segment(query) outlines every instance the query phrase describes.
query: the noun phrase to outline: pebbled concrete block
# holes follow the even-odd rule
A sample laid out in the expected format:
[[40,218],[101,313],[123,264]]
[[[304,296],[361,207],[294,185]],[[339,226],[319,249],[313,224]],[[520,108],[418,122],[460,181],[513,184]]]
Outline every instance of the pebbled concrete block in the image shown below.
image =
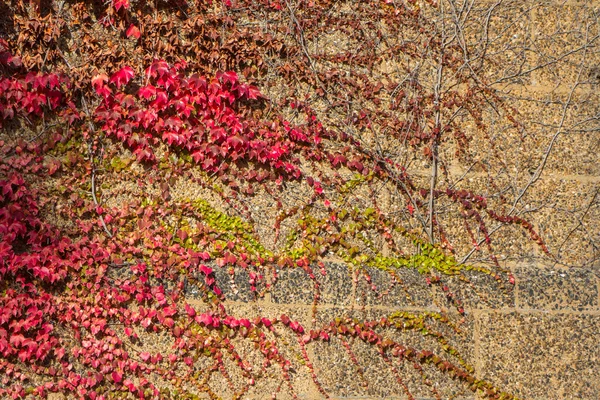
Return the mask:
[[320,285],[321,296],[320,303],[341,306],[350,306],[353,302],[352,298],[353,292],[352,272],[347,265],[339,263],[325,263],[326,275],[322,276],[316,268],[314,270]]
[[285,304],[299,303],[300,304],[312,304],[315,294],[315,287],[314,282],[304,270],[300,268],[284,268],[279,270],[277,280],[272,287],[271,298],[274,303]]
[[595,275],[592,270],[578,268],[562,269],[551,269],[534,266],[527,266],[516,269],[519,304],[520,308],[544,310],[562,310],[566,309],[582,311],[598,308],[598,289]]
[[[281,366],[276,362],[265,368],[265,356],[253,340],[237,336],[231,339],[232,344],[241,358],[250,365],[255,373],[264,369],[264,373],[260,373],[255,385],[251,386],[243,398],[254,399],[270,398],[271,394],[278,391],[277,399],[292,399],[295,395],[300,398],[319,398],[314,394],[318,393],[303,359],[298,335],[287,327],[281,324],[272,325],[275,334],[267,329],[263,329],[266,339],[278,349],[278,353],[290,362],[289,376],[291,389],[283,377]],[[270,304],[265,302],[252,302],[247,304],[239,303],[232,303],[226,304],[226,308],[229,313],[237,318],[247,318],[252,321],[258,317],[265,317],[271,319],[278,318],[285,313],[291,320],[299,322],[307,332],[310,328],[310,318],[309,311],[305,308],[294,308]],[[246,381],[239,372],[239,367],[234,365],[230,376],[234,379]],[[219,382],[215,382],[210,388],[217,392],[222,389]]]
[[[463,271],[462,275],[456,276],[442,277],[445,285],[447,285],[452,295],[452,300],[460,300],[464,308],[467,312],[480,309],[494,309],[511,308],[515,306],[515,286],[508,283],[505,275],[501,275],[501,281],[497,281],[493,276],[485,273],[471,270],[472,271]],[[437,306],[456,310],[456,303],[448,299],[446,295],[439,285],[435,285],[433,288]]]
[[[319,284],[320,297],[319,304],[335,305],[342,306],[348,306],[352,304],[352,294],[353,288],[352,275],[350,270],[346,265],[338,263],[325,263],[326,276],[323,276],[317,266],[312,267],[316,280]],[[277,282],[273,285],[272,294],[272,301],[281,304],[289,304],[296,303],[308,305],[313,304],[315,293],[315,283],[303,269],[299,268],[286,268],[279,270]]]
[[426,285],[425,276],[421,274],[415,269],[406,268],[394,270],[393,273],[373,268],[369,268],[366,272],[370,278],[371,282],[368,282],[365,273],[361,273],[357,285],[357,302],[359,305],[374,306],[382,306],[401,309],[401,308],[414,307],[428,308],[433,306],[432,290]]
[[481,371],[483,377],[520,398],[545,400],[560,399],[600,399],[600,381],[597,374],[600,369],[600,316],[587,314],[570,314],[566,313],[550,314],[539,312],[520,314],[512,312],[507,314],[499,313],[481,313],[476,320],[478,334],[478,350]]
[[[250,279],[250,273],[249,269],[235,268],[233,276],[229,273],[229,268],[226,267],[222,268],[212,265],[217,283],[217,284],[225,296],[226,300],[248,302],[256,300],[256,294],[251,290]],[[264,279],[256,284],[257,293],[264,289],[265,285]]]
[[[323,388],[335,398],[394,398],[403,399],[408,398],[403,383],[414,398],[427,399],[434,395],[430,387],[423,382],[423,377],[414,367],[412,361],[402,361],[389,355],[397,375],[392,368],[381,356],[377,347],[359,339],[341,335],[332,335],[329,343],[318,342],[309,344],[314,357],[314,366]],[[450,345],[456,348],[468,364],[473,364],[473,336],[474,319],[468,316],[458,329],[457,319],[463,317],[451,316],[453,326],[440,323],[432,319],[427,319],[427,326],[431,333],[442,334]],[[392,327],[384,328],[378,326],[375,330],[385,339],[389,339],[418,351],[429,350],[456,364],[461,363],[457,358],[445,352],[435,334],[429,335],[417,330]],[[474,398],[473,394],[462,382],[453,380],[449,375],[441,372],[431,364],[423,365],[425,375],[435,384],[435,388],[442,398]],[[317,312],[317,326],[323,326],[340,317],[344,321],[348,318],[363,321],[373,321],[390,316],[391,312],[382,310],[352,310],[337,308],[330,308]],[[358,365],[352,361],[353,356]],[[400,376],[402,385],[398,380]]]
[[535,72],[534,77],[542,83],[552,86],[562,83],[572,83],[578,80],[584,84],[594,80],[593,71],[600,63],[600,48],[597,42],[589,39],[598,34],[597,15],[597,2],[592,1],[570,2],[558,2],[539,2],[533,13],[535,24],[532,47],[536,65],[544,66]]

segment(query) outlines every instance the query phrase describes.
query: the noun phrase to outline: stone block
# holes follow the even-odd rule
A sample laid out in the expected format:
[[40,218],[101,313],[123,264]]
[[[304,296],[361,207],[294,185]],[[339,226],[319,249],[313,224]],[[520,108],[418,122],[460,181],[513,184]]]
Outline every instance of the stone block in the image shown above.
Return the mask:
[[[508,176],[507,182],[526,180],[535,173],[551,144],[551,150],[544,167],[545,177],[549,173],[574,174],[597,176],[600,172],[600,167],[597,162],[597,155],[600,148],[600,141],[597,128],[597,117],[600,105],[600,97],[597,90],[591,91],[580,89],[571,94],[570,90],[550,87],[518,86],[497,87],[501,101],[496,103],[495,107],[483,106],[482,122],[486,125],[485,133],[475,127],[470,119],[466,118],[463,125],[470,139],[468,156],[462,160],[457,160],[455,165],[464,170],[470,169],[467,179],[474,174],[488,173],[496,179]],[[509,107],[514,110],[514,118],[521,125],[516,128],[508,118],[502,107]]]
[[[388,354],[396,373],[380,354],[378,348],[359,339],[343,335],[332,335],[329,342],[319,342],[311,343],[310,347],[314,357],[315,370],[324,388],[335,398],[407,398],[406,389],[416,398],[435,398],[434,394],[430,387],[424,383],[423,378],[411,361],[403,361]],[[445,324],[431,318],[426,320],[427,328],[431,334],[425,334],[419,330],[402,328],[401,321],[399,327],[374,328],[385,339],[389,339],[418,351],[429,350],[449,361],[458,365],[461,360],[445,351],[437,335],[441,335],[446,339],[443,343],[454,347],[468,365],[473,363],[473,318],[467,316],[460,324],[456,315],[451,317],[451,323]],[[454,380],[447,374],[439,371],[434,365],[424,364],[424,372],[442,398],[474,398],[473,394],[462,382]],[[337,318],[361,321],[377,321],[384,317],[388,317],[392,314],[383,310],[371,310],[367,309],[362,311],[333,308],[319,311],[317,316],[318,326],[332,322]]]
[[536,228],[555,259],[567,264],[583,267],[589,265],[600,257],[596,244],[600,238],[600,227],[597,223],[600,218],[600,183],[556,178],[541,180],[523,196],[522,207],[527,213],[528,217],[536,224]]
[[277,280],[272,287],[271,298],[273,302],[283,304],[303,304],[308,305],[313,303],[315,292],[315,283],[303,269],[299,268],[284,268],[279,270]]
[[[493,253],[502,264],[510,260],[532,258],[538,253],[537,245],[532,241],[528,239],[528,233],[520,226],[512,224],[503,224],[489,217],[486,211],[479,211],[479,215],[484,223],[487,230],[490,234],[491,242],[489,247],[484,241],[485,236],[480,229],[480,222],[474,217],[467,218],[470,234],[465,226],[465,220],[462,214],[464,210],[461,205],[442,198],[438,203],[437,207],[445,211],[438,214],[438,221],[444,229],[445,235],[455,250],[457,260],[462,260],[467,254],[471,253],[466,263],[473,264],[488,264],[493,262],[489,255]],[[513,192],[510,186],[504,186],[497,181],[493,187],[484,176],[472,177],[469,181],[457,185],[456,189],[469,191],[474,194],[486,198],[489,210],[493,210],[500,215],[505,215],[510,209],[510,202],[513,198]],[[474,240],[481,244],[477,250],[474,245]],[[506,201],[500,201],[498,196],[503,194]]]
[[[231,342],[242,359],[248,361],[257,377],[255,385],[250,388],[243,398],[257,399],[268,398],[273,393],[278,391],[277,398],[288,399],[293,398],[293,393],[301,398],[318,398],[318,393],[303,358],[297,334],[287,327],[279,323],[272,326],[276,334],[263,329],[267,340],[275,345],[282,356],[291,363],[289,372],[290,384],[285,382],[280,365],[274,362],[261,373],[266,358],[256,345],[254,340],[238,337],[232,338]],[[271,319],[278,318],[283,314],[287,315],[291,320],[299,322],[307,332],[311,326],[310,310],[306,307],[295,307],[275,305],[264,302],[257,302],[245,304],[237,302],[226,304],[227,312],[237,318],[247,318],[253,320],[258,317],[265,317]],[[241,379],[239,372],[236,377]]]
[[[527,185],[527,180],[516,183],[506,182],[498,185],[496,189],[491,187],[486,176],[475,176],[458,186],[483,195],[488,199],[489,208],[505,214],[509,212],[515,199],[520,198],[512,215],[517,215],[532,223],[536,231],[542,238],[553,257],[546,258],[551,262],[552,258],[569,265],[583,266],[588,265],[600,256],[596,244],[600,238],[600,228],[596,222],[600,219],[600,184],[593,179],[562,178],[549,172],[543,178],[532,184],[521,197],[520,194]],[[492,247],[501,262],[517,262],[544,256],[543,249],[532,240],[527,230],[516,224],[506,224],[492,234]],[[439,217],[459,255],[467,253],[472,247],[470,236],[465,231],[460,219],[458,205],[447,205],[447,200],[440,203],[440,207],[445,206],[446,212]],[[484,217],[489,230],[501,225],[496,221]],[[469,262],[477,261],[478,257],[488,250],[482,245],[482,252],[475,252]],[[498,200],[497,193],[503,193],[507,201],[503,204]],[[471,222],[472,230],[475,224]]]
[[535,59],[535,65],[543,67],[534,71],[534,78],[538,83],[552,86],[556,86],[562,83],[572,84],[576,81],[592,84],[598,84],[594,71],[600,64],[600,44],[594,38],[599,32],[597,17],[598,4],[591,1],[565,3],[563,2],[538,2],[533,10],[534,30],[531,51]]
[[329,262],[325,264],[326,275],[322,276],[317,269],[313,269],[320,284],[320,293],[321,297],[319,303],[326,304],[337,306],[349,307],[354,303],[353,299],[355,292],[352,276],[352,271],[350,267],[341,263]]
[[586,92],[581,90],[571,93],[570,89],[542,91],[525,90],[521,93],[514,93],[515,99],[508,99],[519,111],[518,119],[523,122],[524,130],[521,143],[517,144],[519,151],[510,153],[525,170],[533,174],[543,160],[546,153],[551,149],[544,168],[545,176],[551,173],[587,175],[596,176],[600,173],[600,167],[597,161],[600,148],[600,139],[597,133],[597,126],[595,122],[600,106],[600,97],[596,91]]
[[[321,275],[318,267],[313,266],[313,270],[316,282],[318,282],[320,295],[319,304],[324,304],[342,306],[348,306],[352,304],[352,296],[353,288],[352,275],[349,267],[344,264],[328,262],[325,265],[326,276]],[[315,293],[315,281],[311,279],[305,271],[300,268],[284,268],[279,271],[277,281],[273,287],[272,294],[272,298],[273,302],[283,304],[297,303],[309,305],[313,304]]]
[[442,277],[443,285],[447,285],[452,295],[450,300],[439,284],[432,287],[435,295],[436,303],[440,308],[457,309],[457,301],[460,301],[468,314],[471,310],[513,308],[515,305],[515,286],[509,283],[505,273],[500,272],[500,282],[488,273],[471,270],[468,271],[463,271],[461,275],[455,276]]
[[[511,0],[500,3],[485,0],[474,3],[473,11],[469,13],[470,17],[466,24],[465,29],[469,45],[480,50],[478,54],[485,54],[486,58],[482,68],[487,82],[495,82],[500,81],[505,83],[530,84],[532,75],[522,73],[531,69],[533,61],[532,54],[528,50],[531,44],[532,32],[534,28],[531,14],[532,0]],[[473,64],[478,65],[479,59]],[[483,20],[487,25],[483,26]]]
[[476,321],[478,334],[478,355],[481,373],[484,379],[488,380],[520,398],[545,400],[560,399],[600,399],[600,381],[597,376],[600,366],[600,319],[599,315],[566,313],[550,314],[542,312],[523,313],[486,313],[479,314]]
[[423,308],[429,308],[433,307],[432,293],[425,280],[425,276],[419,273],[416,269],[404,268],[396,269],[392,271],[386,271],[375,268],[368,268],[366,272],[371,280],[370,284],[367,280],[365,273],[360,274],[357,284],[357,301],[358,305],[374,306],[380,306],[392,309],[414,308],[416,307]]
[[539,267],[534,265],[516,268],[516,274],[519,308],[524,309],[551,310],[572,310],[581,311],[598,309],[598,290],[597,279],[592,270],[580,268],[572,268],[564,269]]
[[230,275],[230,268],[213,266],[213,268],[217,284],[222,291],[226,299],[225,300],[247,302],[256,300],[256,294],[264,289],[266,283],[264,279],[256,283],[256,292],[251,291],[250,276],[250,272],[248,269],[236,268],[233,269],[234,274]]

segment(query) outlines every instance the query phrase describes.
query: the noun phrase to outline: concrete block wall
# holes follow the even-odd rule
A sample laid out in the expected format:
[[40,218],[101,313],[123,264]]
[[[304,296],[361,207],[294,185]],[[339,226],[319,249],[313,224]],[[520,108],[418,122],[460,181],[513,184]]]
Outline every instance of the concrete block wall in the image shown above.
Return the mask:
[[[517,284],[504,287],[486,275],[471,273],[470,280],[476,288],[466,288],[464,283],[450,280],[449,287],[465,301],[465,317],[448,308],[451,320],[459,324],[460,332],[438,328],[446,334],[449,341],[474,368],[477,376],[491,382],[499,388],[523,399],[600,399],[600,274],[598,269],[559,269],[530,264],[513,268]],[[427,286],[423,277],[414,270],[398,271],[402,283],[388,291],[389,277],[384,271],[370,271],[376,292],[363,279],[353,280],[354,274],[344,264],[326,263],[327,276],[319,278],[321,297],[315,316],[313,312],[314,284],[303,270],[295,269],[282,269],[271,293],[257,301],[239,293],[249,293],[243,285],[248,280],[239,274],[238,293],[234,293],[227,276],[217,273],[218,281],[228,299],[226,308],[235,315],[244,316],[260,315],[273,317],[285,314],[303,323],[306,328],[323,326],[336,318],[352,317],[362,320],[375,320],[398,311],[439,311],[447,306],[439,289]],[[392,374],[372,347],[353,340],[350,345],[363,371],[364,381],[358,376],[356,368],[339,340],[333,340],[327,344],[310,344],[308,350],[320,383],[335,398],[405,398],[402,388],[396,383]],[[478,399],[463,385],[432,369],[429,374],[443,398]],[[306,367],[299,364],[293,376],[295,389],[305,398],[322,398],[307,375]],[[436,343],[414,332],[386,332],[388,336],[417,349],[436,349]],[[415,396],[422,399],[435,398],[410,366],[403,371],[403,378]],[[260,397],[261,388],[265,389],[269,382],[262,382],[255,394]]]
[[[513,230],[497,234],[500,252],[520,253],[521,259],[506,260],[505,265],[515,276],[515,286],[502,286],[488,276],[472,273],[469,284],[451,280],[451,288],[465,303],[466,317],[451,316],[460,323],[460,333],[450,333],[450,340],[474,367],[476,375],[523,399],[600,399],[600,267],[596,262],[600,238],[600,76],[593,71],[600,71],[599,1],[526,0],[514,3],[523,10],[519,20],[513,15],[503,15],[490,23],[499,33],[499,47],[505,50],[506,63],[498,66],[507,68],[519,57],[531,72],[517,81],[501,81],[497,86],[519,112],[527,133],[519,142],[506,142],[507,165],[516,171],[517,187],[523,187],[540,164],[550,143],[555,141],[539,180],[527,190],[520,203],[559,260],[544,259],[537,246],[521,245],[527,241]],[[346,316],[362,319],[379,318],[399,310],[436,311],[447,308],[443,294],[435,288],[428,287],[423,277],[411,270],[399,271],[404,283],[389,288],[390,276],[380,271],[369,271],[377,291],[373,292],[364,279],[356,280],[346,266],[334,262],[327,265],[328,276],[320,281],[321,298],[313,319],[314,284],[300,269],[282,270],[278,281],[264,299],[255,302],[244,296],[242,287],[237,294],[227,293],[230,308],[269,314],[291,313],[309,326]],[[363,381],[341,343],[309,347],[317,374],[324,388],[336,398],[406,398],[387,368],[368,346],[355,342],[350,345],[363,369]],[[445,376],[428,371],[442,398],[474,399],[479,397]],[[400,372],[416,398],[427,399],[435,397],[421,382],[422,378],[408,368]],[[297,381],[303,398],[319,398],[312,381]],[[436,347],[417,335],[406,335],[397,339],[418,347]],[[472,188],[486,190],[488,177],[474,173],[467,177]],[[456,161],[450,173],[460,175],[467,168]],[[485,153],[486,148],[478,149],[475,142],[475,152]],[[508,75],[506,71],[497,70],[498,76]]]
[[[286,313],[309,327],[325,323],[337,317],[376,319],[400,310],[417,312],[447,310],[452,320],[460,324],[460,332],[449,332],[449,340],[475,369],[476,376],[488,380],[499,388],[524,399],[600,399],[600,266],[597,262],[600,232],[600,76],[595,71],[600,71],[600,1],[525,0],[513,3],[522,11],[519,21],[509,13],[491,21],[491,29],[499,32],[499,49],[514,49],[506,52],[506,63],[498,65],[497,77],[508,75],[501,67],[509,68],[518,57],[531,72],[515,81],[500,81],[496,86],[519,112],[527,133],[515,143],[505,141],[508,168],[514,168],[515,187],[523,187],[541,163],[551,142],[555,141],[540,177],[525,193],[520,203],[557,259],[543,258],[538,247],[531,245],[515,230],[497,233],[499,251],[520,255],[519,259],[507,259],[503,265],[515,275],[515,286],[501,285],[486,275],[469,273],[470,284],[450,279],[450,287],[465,303],[466,316],[460,316],[449,307],[439,289],[429,287],[422,276],[412,270],[398,271],[403,283],[390,287],[390,276],[380,271],[369,271],[376,291],[344,265],[333,261],[327,264],[327,277],[319,277],[321,298],[313,315],[314,284],[302,269],[282,269],[271,291],[258,301],[252,298],[244,271],[237,272],[234,290],[225,271],[216,270],[218,280],[226,293],[228,310],[234,314],[276,316]],[[342,343],[333,341],[329,344],[310,345],[308,350],[321,384],[333,397],[346,399],[407,398],[387,367],[372,349],[358,342],[349,343],[363,371],[361,378]],[[475,399],[479,397],[445,375],[427,371],[442,398]],[[302,398],[321,398],[304,367],[300,362],[294,373],[294,384]],[[399,371],[412,393],[419,399],[435,398],[410,367]],[[403,333],[394,337],[416,348],[436,348],[417,334]],[[468,185],[485,191],[488,186],[487,176],[471,173]],[[260,398],[269,393],[269,382],[248,395]],[[456,160],[450,172],[459,177],[467,167]],[[488,150],[473,143],[475,153],[483,154]]]
[[[518,18],[509,13],[491,21],[491,31],[499,34],[498,49],[508,58],[495,66],[498,78],[509,75],[516,59],[532,71],[515,81],[502,80],[495,85],[519,112],[519,119],[525,124],[525,134],[508,139],[500,126],[494,128],[499,150],[505,154],[508,173],[499,176],[498,182],[514,189],[509,195],[518,196],[542,161],[550,143],[555,142],[539,178],[522,196],[519,205],[523,215],[533,222],[556,259],[545,257],[518,228],[498,231],[494,236],[497,252],[509,256],[501,262],[515,277],[515,285],[500,284],[487,275],[468,272],[468,282],[448,277],[450,289],[465,303],[465,315],[461,316],[449,305],[440,289],[426,285],[424,277],[409,269],[397,271],[402,282],[392,286],[389,274],[376,270],[368,270],[375,290],[346,265],[331,259],[326,265],[327,276],[318,275],[320,298],[317,307],[313,307],[315,284],[301,268],[278,270],[279,278],[263,298],[255,299],[250,290],[248,271],[236,270],[232,284],[228,270],[214,267],[218,284],[225,294],[227,311],[238,317],[277,317],[284,314],[308,327],[320,327],[336,318],[350,317],[362,320],[375,320],[398,311],[423,312],[446,312],[459,329],[452,330],[442,325],[435,326],[474,368],[476,377],[489,381],[499,388],[524,399],[600,399],[600,266],[597,262],[600,238],[600,80],[594,73],[600,66],[599,16],[600,1],[505,0],[521,10]],[[308,344],[307,350],[320,383],[332,397],[343,399],[408,398],[390,370],[373,348],[358,341],[344,343],[333,339],[329,344]],[[292,363],[292,383],[301,398],[316,399],[321,397],[300,354],[296,337],[284,337],[282,350]],[[478,395],[448,376],[431,369],[426,372],[441,398],[478,399]],[[411,366],[403,365],[398,372],[411,393],[418,399],[431,399],[436,397]],[[419,349],[439,349],[439,344],[414,332],[385,332],[397,341]],[[244,397],[265,399],[281,384],[281,374],[267,376]],[[488,176],[477,170],[465,175],[464,185],[475,192],[484,193],[489,189]],[[225,384],[216,378],[208,385],[223,398],[232,397]],[[462,176],[468,167],[456,159],[449,170],[452,177]],[[474,155],[485,158],[489,142],[472,143]],[[205,307],[190,288],[187,299],[198,309]],[[261,362],[260,357],[252,358],[253,349],[240,344],[242,356]],[[351,359],[345,346],[349,346],[358,361],[361,373]],[[278,398],[290,398],[283,389]],[[479,5],[496,1],[476,0]]]

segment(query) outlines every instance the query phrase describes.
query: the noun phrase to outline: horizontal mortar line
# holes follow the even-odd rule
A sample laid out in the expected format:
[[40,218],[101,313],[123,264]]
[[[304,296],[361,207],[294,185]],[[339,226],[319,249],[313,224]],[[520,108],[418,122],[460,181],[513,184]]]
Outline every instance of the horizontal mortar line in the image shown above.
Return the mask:
[[600,1],[598,0],[550,0],[550,5],[557,6],[580,6],[593,5],[600,6]]
[[[485,313],[489,314],[493,313],[506,315],[509,314],[524,314],[529,315],[533,314],[548,315],[581,315],[600,316],[600,309],[590,309],[578,310],[571,308],[567,308],[554,310],[510,307],[496,308],[475,308],[465,307],[466,316],[470,314],[475,315]],[[359,312],[378,311],[385,311],[390,313],[406,311],[417,312],[436,312],[441,313],[440,308],[430,307],[409,307],[364,306],[359,308],[325,303],[317,305],[317,312],[324,310],[334,310]],[[253,306],[257,308],[274,308],[284,310],[292,310],[313,311],[313,305],[300,303],[276,303],[265,301],[256,301],[248,302],[228,300],[224,302],[224,306]],[[197,304],[206,305],[202,300],[191,299],[187,299],[191,305]],[[451,315],[458,315],[458,312],[451,311],[445,313]]]
[[[265,300],[247,301],[249,302],[241,301],[227,300],[222,303],[226,306],[230,306],[243,305],[247,306],[266,307],[272,307],[273,304],[270,302]],[[210,308],[209,304],[200,299],[194,298],[187,298],[186,301],[191,305],[200,305],[205,307]]]
[[[557,180],[561,180],[575,181],[583,183],[600,183],[600,176],[596,175],[582,174],[567,174],[548,171],[540,176],[538,181]],[[448,170],[451,177],[460,177],[465,174],[466,170],[461,167],[451,166]],[[410,170],[410,168],[407,172],[420,177],[428,177],[432,174],[430,169],[416,169]],[[488,173],[476,171],[472,171],[465,175],[463,180],[471,178],[489,178]]]
[[[535,261],[519,263],[517,262],[507,262],[504,267],[507,267],[511,269],[511,272],[516,272],[513,270],[520,268],[535,269],[543,271],[547,273],[552,271],[556,271],[558,273],[569,273],[575,271],[577,272],[582,271],[588,272],[594,275],[594,270],[592,265],[590,264],[586,266],[573,265],[571,266],[568,265],[552,264],[553,260],[547,260],[547,262],[543,262]],[[484,265],[480,265],[474,264],[474,266],[486,266]]]
[[[590,272],[594,270],[586,267],[577,266],[551,265],[553,261],[549,259],[547,260],[532,260],[525,257],[521,260],[508,260],[502,261],[502,269],[514,272],[515,269],[523,268],[530,269],[534,268],[540,270],[566,272],[584,270]],[[326,267],[331,264],[340,265],[348,266],[348,273],[352,273],[357,267],[333,256],[327,256],[323,261]],[[480,267],[494,270],[496,267],[490,264],[476,262],[463,264],[474,267]],[[408,267],[392,267],[395,271],[407,271],[418,272],[417,267],[406,266]],[[360,267],[370,270],[382,270],[376,267],[367,265],[363,265]],[[294,269],[300,271],[305,271],[300,267],[282,267],[278,273],[285,269]],[[428,275],[419,273],[424,278]],[[463,257],[456,257],[457,260]]]
[[537,314],[542,316],[546,315],[550,316],[561,315],[579,315],[600,316],[600,310],[598,309],[579,310],[569,309],[552,310],[521,308],[500,308],[498,309],[475,309],[471,310],[472,315],[483,314],[501,314],[505,315],[510,314],[517,314],[528,315]]
[[[317,304],[317,311],[322,310],[333,310],[331,309],[357,312],[380,311],[385,311],[390,313],[407,311],[408,312],[441,312],[440,308],[432,307],[426,308],[428,307],[407,306],[403,307],[375,306],[355,307],[335,305],[336,304]],[[284,308],[292,308],[312,311],[313,307],[312,305],[299,303],[273,303],[273,305]]]
[[[440,308],[432,307],[424,307],[412,306],[398,307],[376,306],[355,307],[343,305],[339,305],[330,303],[319,303],[317,306],[317,311],[322,310],[330,310],[335,309],[337,310],[359,312],[366,311],[384,311],[395,312],[402,311],[425,312],[441,312]],[[280,303],[264,301],[251,302],[247,302],[231,300],[226,300],[224,303],[225,306],[241,306],[255,305],[258,307],[262,307],[313,311],[313,305],[306,303]],[[201,302],[198,300],[193,300],[190,302]]]
[[[578,181],[584,183],[600,183],[600,176],[590,175],[578,175],[568,174],[552,173],[548,173],[545,179],[561,179],[574,181]],[[544,180],[544,175],[539,179]]]
[[[544,83],[540,83],[527,85],[523,84],[506,84],[502,85],[502,88],[496,88],[500,93],[509,95],[520,91],[525,92],[543,94],[547,94],[554,93],[558,95],[568,95],[572,93],[576,95],[593,94],[597,94],[597,89],[594,85],[585,83],[580,83],[578,87],[573,90],[573,87],[568,85],[554,85],[550,82]],[[587,87],[580,87],[584,85]],[[501,84],[497,84],[499,87]]]
[[[517,308],[513,307],[489,308],[476,308],[464,307],[466,315],[475,314],[482,311],[490,313],[497,312],[503,314],[517,313],[526,314],[530,314],[537,313],[545,315],[562,315],[566,314],[583,315],[600,315],[600,310],[582,310],[582,311],[571,309],[552,310]],[[398,307],[376,306],[367,306],[363,308],[356,308],[352,309],[348,307],[343,307],[330,304],[319,304],[317,307],[317,312],[320,310],[343,309],[349,311],[361,312],[378,311],[383,311],[391,313],[407,311],[412,312],[431,312],[442,313],[441,308],[431,307]],[[290,308],[312,311],[312,305],[306,305],[298,303],[293,304],[279,303],[275,303],[270,306],[276,305],[279,308]],[[444,313],[451,315],[459,315],[458,311],[450,310]]]
[[[600,0],[544,0],[546,1],[533,0],[534,3],[538,3],[538,7],[545,6],[555,7],[562,6],[584,6],[588,5],[591,6],[595,5],[600,6]],[[482,3],[492,5],[498,2],[496,0],[481,0]],[[523,1],[524,5],[528,3],[527,1]],[[539,18],[534,18],[534,20],[539,19]]]
[[[329,396],[328,398],[332,400],[381,400],[383,397],[363,396]],[[452,397],[453,399],[460,400],[476,400],[476,397]],[[435,398],[427,397],[413,397],[414,400],[436,400]],[[394,397],[385,397],[385,399],[404,399],[404,397],[396,397],[394,394]],[[532,400],[537,400],[536,398]]]
[[[228,305],[235,306],[257,304],[258,307],[279,308],[291,309],[298,310],[305,310],[312,311],[314,305],[306,303],[281,303],[264,301],[256,302],[248,302],[231,300],[227,300],[223,303],[226,307]],[[351,306],[339,305],[328,303],[318,304],[316,309],[340,309],[348,311],[357,311],[357,309]]]
[[[536,2],[539,4],[538,7],[545,6],[549,6],[553,7],[560,6],[577,6],[596,5],[600,6],[600,0],[544,0],[546,1],[533,0],[534,4]],[[481,2],[486,3],[493,4],[497,3],[497,0],[484,0]],[[528,1],[523,1],[524,5]],[[537,17],[533,19],[538,19]]]

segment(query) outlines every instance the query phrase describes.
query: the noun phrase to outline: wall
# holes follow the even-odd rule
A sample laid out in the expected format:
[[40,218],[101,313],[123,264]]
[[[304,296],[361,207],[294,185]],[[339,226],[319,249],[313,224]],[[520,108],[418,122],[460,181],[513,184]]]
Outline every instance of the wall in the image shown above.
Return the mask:
[[[600,399],[600,269],[594,259],[598,254],[600,211],[600,139],[598,131],[600,53],[597,39],[593,39],[587,50],[564,56],[590,38],[597,38],[600,3],[596,1],[520,1],[524,18],[499,35],[505,39],[498,46],[512,49],[504,66],[508,68],[521,56],[523,69],[544,65],[517,82],[503,81],[497,85],[519,110],[528,132],[520,148],[506,147],[512,167],[520,169],[525,185],[543,161],[543,173],[523,195],[523,201],[552,251],[561,256],[560,262],[541,261],[539,249],[533,246],[520,249],[525,258],[517,261],[507,259],[503,265],[514,273],[516,282],[514,287],[500,285],[487,276],[473,273],[470,284],[453,282],[452,288],[465,302],[466,316],[453,316],[461,330],[450,334],[451,341],[474,367],[477,375],[490,381],[500,388],[525,399]],[[320,279],[320,301],[313,315],[314,284],[302,270],[282,270],[272,292],[259,301],[252,300],[243,274],[236,279],[239,292],[233,293],[226,275],[219,276],[233,309],[241,314],[277,316],[285,312],[310,327],[338,317],[379,318],[397,311],[438,311],[448,306],[439,288],[427,286],[422,277],[412,270],[400,271],[403,283],[389,288],[390,277],[379,271],[370,271],[376,291],[371,290],[363,277],[356,278],[347,267],[334,261],[327,265],[328,276]],[[369,348],[356,341],[350,344],[367,383],[367,388],[342,343],[333,341],[329,346],[310,345],[308,349],[318,378],[325,389],[338,398],[404,397],[389,368]],[[431,371],[429,375],[443,397],[478,398],[474,394],[447,377]],[[299,363],[294,383],[303,398],[320,397],[303,364]],[[407,367],[400,375],[418,398],[433,398],[432,392],[420,383],[421,378]],[[417,335],[408,332],[398,339],[419,347],[436,346]],[[510,248],[523,241],[509,232],[497,235],[502,246]],[[271,391],[276,384],[267,382],[250,394],[258,397]],[[472,174],[472,186],[486,185],[484,176]],[[511,14],[495,22],[501,27],[511,23]],[[452,172],[458,176],[466,168],[457,161]],[[551,142],[552,147],[546,160],[545,155]]]
[[[596,399],[600,394],[600,300],[599,293],[600,277],[597,269],[560,269],[531,264],[513,268],[517,281],[515,287],[503,287],[486,275],[471,273],[473,289],[458,284],[456,294],[465,300],[466,313],[460,325],[460,332],[447,332],[449,340],[475,368],[476,375],[490,381],[502,389],[524,399]],[[355,283],[346,265],[331,263],[326,266],[328,273],[325,278],[319,278],[321,299],[316,315],[316,326],[335,319],[349,317],[364,320],[375,320],[401,310],[413,312],[438,311],[446,304],[439,288],[428,286],[415,270],[400,271],[402,282],[384,294],[389,287],[389,278],[385,272],[371,271],[371,277],[378,290],[374,292],[362,278]],[[353,363],[339,341],[333,340],[327,345],[309,345],[308,351],[320,383],[334,398],[404,398],[388,367],[384,365],[371,346],[355,341],[351,345],[369,385],[364,387]],[[296,269],[282,270],[271,294],[259,301],[250,300],[247,277],[240,273],[236,279],[239,293],[234,294],[224,273],[217,275],[229,299],[228,309],[241,316],[263,315],[274,317],[285,314],[303,323],[307,329],[312,326],[314,286],[304,271]],[[430,374],[443,398],[456,395],[460,398],[478,398],[460,384],[431,370]],[[425,399],[434,398],[410,365],[403,372],[403,377],[416,397]],[[313,383],[305,373],[300,364],[294,376],[294,387],[306,398],[320,398]],[[389,334],[415,348],[435,348],[435,343],[414,332]],[[268,393],[269,380],[250,393],[258,398]]]

